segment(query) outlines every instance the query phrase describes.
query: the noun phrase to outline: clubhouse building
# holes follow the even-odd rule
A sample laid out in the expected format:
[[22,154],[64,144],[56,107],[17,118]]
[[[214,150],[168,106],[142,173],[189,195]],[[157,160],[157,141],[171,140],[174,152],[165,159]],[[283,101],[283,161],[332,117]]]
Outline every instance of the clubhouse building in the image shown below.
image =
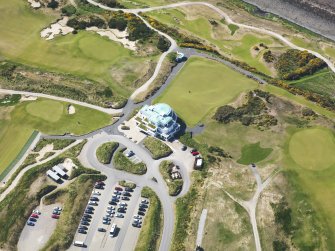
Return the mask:
[[141,109],[135,117],[136,125],[139,129],[141,131],[149,135],[154,136],[160,138],[164,140],[171,140],[180,129],[180,125],[177,122],[177,117],[175,113],[169,105],[163,103],[159,103],[151,106],[145,105]]

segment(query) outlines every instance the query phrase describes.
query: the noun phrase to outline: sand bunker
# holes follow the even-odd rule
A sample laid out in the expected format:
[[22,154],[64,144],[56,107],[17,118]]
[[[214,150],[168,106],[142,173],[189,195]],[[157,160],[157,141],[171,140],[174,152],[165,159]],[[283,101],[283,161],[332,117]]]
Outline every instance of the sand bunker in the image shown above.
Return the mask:
[[76,111],[74,106],[73,105],[69,105],[68,108],[68,114],[70,114],[68,115],[75,114]]
[[137,49],[136,45],[136,41],[131,41],[128,39],[127,38],[128,35],[127,30],[126,30],[122,32],[116,29],[100,29],[97,27],[90,27],[85,29],[89,31],[94,31],[99,34],[99,35],[108,37],[111,41],[112,40],[116,42],[120,42],[125,48],[135,51]]
[[36,9],[41,7],[41,3],[37,1],[33,0],[28,0],[28,1],[30,4],[32,8],[36,8]]
[[62,34],[60,35],[65,35],[72,32],[74,29],[70,27],[66,26],[68,19],[68,17],[64,17],[64,18],[53,24],[51,24],[51,26],[42,30],[40,34],[42,38],[45,38],[46,40],[50,40],[54,38],[57,35]]

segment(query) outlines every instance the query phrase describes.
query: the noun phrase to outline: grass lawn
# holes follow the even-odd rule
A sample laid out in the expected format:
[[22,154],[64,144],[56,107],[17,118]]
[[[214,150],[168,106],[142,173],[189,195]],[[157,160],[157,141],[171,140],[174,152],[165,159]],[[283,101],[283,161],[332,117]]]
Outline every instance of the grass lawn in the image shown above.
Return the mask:
[[[0,120],[0,154],[1,158],[0,167],[0,173],[4,170],[17,155],[34,130],[37,130],[47,134],[62,134],[66,133],[83,134],[104,126],[111,122],[111,118],[109,115],[87,108],[75,105],[76,113],[72,115],[67,114],[67,104],[65,103],[51,100],[41,99],[35,101],[23,102],[15,106],[11,112],[8,108],[0,107],[0,111],[5,117]],[[51,112],[47,113],[47,108],[51,108]]]
[[217,107],[231,102],[241,94],[239,93],[254,89],[257,87],[257,83],[224,65],[211,60],[197,57],[191,57],[163,94],[155,100],[155,103],[161,102],[169,104],[186,123],[189,126],[193,126],[206,116],[210,111]]
[[113,160],[114,165],[116,169],[128,172],[139,175],[142,175],[146,173],[147,172],[147,168],[145,164],[143,162],[135,163],[137,164],[134,163],[125,156],[122,151],[121,152],[120,150],[115,153]]
[[318,128],[312,128],[299,131],[294,134],[290,140],[289,145],[289,152],[292,159],[299,165],[307,169],[314,170],[321,170],[326,169],[335,164],[335,140],[333,132],[326,129]]
[[260,146],[260,142],[252,144],[250,144],[246,145],[242,147],[242,153],[241,158],[237,160],[238,163],[248,165],[252,163],[256,163],[261,161],[263,160],[272,152],[272,148],[263,148]]
[[[131,51],[112,41],[91,32],[82,31],[75,35],[69,34],[65,36],[60,36],[55,39],[50,41],[40,38],[40,31],[45,27],[59,18],[57,14],[46,14],[39,10],[32,10],[29,6],[27,1],[15,0],[10,1],[0,0],[0,10],[2,21],[0,24],[0,32],[1,36],[0,45],[0,54],[13,60],[18,62],[35,66],[48,70],[69,73],[98,81],[103,81],[109,83],[115,92],[124,96],[129,95],[130,91],[125,88],[128,82],[118,84],[112,76],[110,69],[113,67],[117,68],[124,67],[125,62],[139,67],[147,57],[136,57],[132,55]],[[139,72],[133,72],[129,70],[129,74],[139,76]]]
[[[294,183],[293,184],[300,189],[309,197],[312,204],[315,209],[318,218],[321,219],[326,227],[323,234],[320,231],[320,236],[326,237],[329,247],[335,247],[335,218],[333,217],[335,213],[335,203],[333,197],[335,190],[335,163],[334,152],[335,148],[334,137],[334,132],[328,129],[320,127],[314,127],[309,129],[291,130],[284,149],[285,156],[284,165],[288,171],[293,171],[294,176],[289,174]],[[306,246],[311,242],[309,233],[316,227],[312,226],[307,229],[294,236],[294,240]],[[299,198],[295,203],[306,200],[306,196]],[[293,213],[298,214],[298,213],[293,208]]]

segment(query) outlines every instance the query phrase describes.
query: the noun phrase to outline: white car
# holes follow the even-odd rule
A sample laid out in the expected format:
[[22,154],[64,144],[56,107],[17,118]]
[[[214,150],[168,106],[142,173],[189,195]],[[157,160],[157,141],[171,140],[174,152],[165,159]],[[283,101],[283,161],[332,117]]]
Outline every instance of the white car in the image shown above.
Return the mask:
[[93,195],[95,195],[100,196],[101,194],[101,193],[97,191],[93,191],[92,194]]
[[123,202],[119,202],[119,206],[127,206],[127,203]]
[[114,214],[115,212],[115,210],[108,209],[105,211],[109,214]]
[[62,208],[60,207],[56,207],[52,210],[62,211]]
[[143,199],[142,201],[141,199],[141,203],[146,204],[148,204],[148,201],[145,199]]
[[117,225],[115,224],[113,224],[110,231],[110,236],[113,237],[115,236],[117,228]]
[[134,155],[134,152],[133,151],[129,151],[125,153],[125,155],[126,157],[130,157]]
[[143,223],[142,222],[141,220],[136,219],[135,218],[134,223],[139,224]]
[[112,198],[116,199],[120,199],[120,196],[118,195],[113,195]]
[[97,206],[99,204],[95,201],[91,201],[87,204],[93,206]]
[[32,213],[40,215],[42,213],[38,210],[36,209],[32,211]]
[[108,206],[107,209],[111,210],[115,210],[115,207],[113,206]]
[[116,217],[120,218],[124,218],[124,215],[120,213],[118,213],[117,212]]
[[135,216],[132,218],[137,219],[139,220],[143,218],[142,217],[138,215],[133,215]]

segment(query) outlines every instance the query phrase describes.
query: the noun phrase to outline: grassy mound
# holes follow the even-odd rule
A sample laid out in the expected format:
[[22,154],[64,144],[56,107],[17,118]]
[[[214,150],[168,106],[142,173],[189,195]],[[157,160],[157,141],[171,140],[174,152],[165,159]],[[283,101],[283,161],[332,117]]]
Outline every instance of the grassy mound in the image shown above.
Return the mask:
[[144,187],[142,190],[141,196],[149,199],[150,203],[148,211],[146,215],[138,241],[136,246],[135,251],[151,251],[158,250],[160,241],[161,234],[161,230],[163,223],[163,216],[162,212],[161,203],[155,192],[148,187]]
[[111,162],[112,156],[114,152],[117,148],[119,144],[116,142],[108,142],[106,143],[105,143],[100,146],[99,147],[96,152],[97,159],[102,163],[104,164],[108,164]]
[[145,164],[143,162],[137,163],[136,164],[131,161],[124,155],[122,151],[118,151],[115,155],[113,161],[114,165],[116,169],[128,172],[139,175],[142,175],[146,173],[147,172],[147,168]]
[[146,137],[143,142],[144,146],[150,151],[154,159],[159,159],[165,157],[166,157],[172,153],[172,151],[169,146],[168,146],[164,143],[158,139],[151,137]]
[[174,165],[173,162],[169,161],[162,161],[159,167],[160,172],[162,175],[169,189],[169,195],[171,196],[175,196],[179,194],[181,192],[183,184],[183,180],[181,179],[172,180],[170,177],[170,174]]
[[271,148],[263,148],[260,146],[260,142],[257,142],[259,143],[245,145],[242,149],[242,153],[240,159],[236,161],[238,162],[238,163],[246,165],[259,162],[263,160],[271,153],[273,149]]

